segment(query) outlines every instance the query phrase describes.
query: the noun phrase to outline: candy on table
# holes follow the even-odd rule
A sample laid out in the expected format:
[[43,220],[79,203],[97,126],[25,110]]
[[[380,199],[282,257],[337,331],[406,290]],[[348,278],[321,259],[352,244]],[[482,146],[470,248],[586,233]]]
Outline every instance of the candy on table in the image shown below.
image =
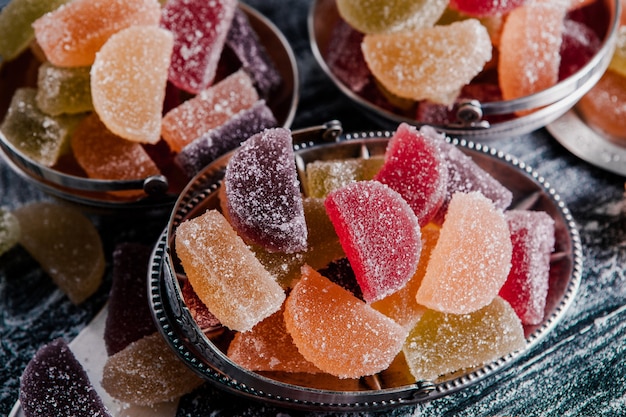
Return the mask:
[[51,116],[44,113],[38,108],[36,101],[37,89],[24,87],[17,89],[12,98],[11,103],[0,129],[8,141],[22,153],[29,158],[45,166],[53,166],[61,156],[69,150],[69,141],[72,131],[81,119],[81,115],[67,115]]
[[137,243],[119,243],[115,248],[112,255],[112,282],[108,300],[107,315],[103,337],[108,355],[112,355],[122,350],[131,343],[157,331],[148,302],[148,290],[147,286],[148,266],[152,250],[150,246]]
[[467,19],[444,26],[436,26],[414,31],[384,34],[365,35],[362,46],[365,59],[375,78],[393,94],[399,97],[415,100],[429,99],[434,102],[444,104],[452,104],[463,86],[469,83],[483,68],[492,57],[492,48],[490,36],[485,27],[477,19]]
[[591,59],[599,50],[601,46],[601,41],[595,31],[583,23],[570,19],[566,18],[564,22],[564,29],[562,42],[560,51],[561,59],[558,79],[562,80],[575,73],[591,60]]
[[21,232],[19,242],[74,304],[80,304],[95,292],[101,285],[105,269],[105,258],[102,244],[98,231],[89,218],[73,207],[45,201],[38,201],[19,207],[13,211],[19,222]]
[[93,104],[96,112],[109,130],[125,139],[143,143],[155,143],[160,140],[162,112],[173,41],[171,33],[156,26],[133,26],[116,33],[110,37],[98,52],[91,70],[91,87]]
[[526,3],[510,12],[504,24],[500,40],[498,67],[499,82],[505,100],[520,98],[546,89],[556,84],[558,80],[560,61],[560,52],[563,36],[566,8],[562,1],[556,2],[544,0],[535,0]]
[[351,293],[330,281],[308,266],[302,268],[302,277],[289,294],[286,301],[284,317],[286,327],[302,355],[321,370],[341,378],[355,378],[374,374],[388,367],[401,349],[407,332],[392,320],[372,308],[364,302],[354,297]]
[[83,66],[90,66],[94,61],[97,52],[114,33],[134,25],[147,25],[154,26],[158,25],[161,15],[161,7],[157,0],[75,0],[60,7],[36,20],[33,25],[37,42],[50,62],[55,65],[64,67]]
[[441,153],[441,143],[446,140],[432,128],[428,126],[418,129],[405,123],[401,123],[387,145],[384,164],[374,179],[383,183],[399,193],[408,203],[417,217],[420,227],[426,225],[435,215],[440,208],[444,200],[448,175],[448,170]]
[[618,74],[611,70],[607,70],[596,84],[581,99],[577,104],[577,108],[582,117],[589,126],[605,135],[608,135],[609,139],[622,144],[626,142],[626,78]]
[[208,309],[195,292],[188,280],[181,283],[181,292],[184,301],[192,317],[202,331],[206,331],[214,328],[220,326],[220,322]]
[[524,347],[526,342],[521,322],[509,304],[499,297],[497,297],[486,306],[472,313],[466,314],[448,314],[430,310],[425,312],[415,327],[409,334],[403,346],[404,355],[415,380],[434,380],[443,375],[463,369],[468,369],[488,363]]
[[51,0],[47,1],[31,0],[11,0],[0,11],[0,32],[6,35],[0,36],[0,61],[8,61],[12,60],[29,47],[35,37],[34,30],[32,26],[33,22],[45,14],[68,2],[70,0]]
[[315,374],[322,371],[302,356],[286,328],[284,317],[284,306],[280,310],[256,325],[252,330],[244,333],[236,333],[227,350],[227,356],[237,364],[251,371],[270,371],[299,372]]
[[426,271],[430,256],[435,246],[439,236],[439,227],[433,224],[429,224],[421,229],[422,248],[419,262],[415,273],[403,288],[392,294],[382,299],[371,304],[373,308],[391,318],[396,322],[408,330],[412,329],[425,311],[425,307],[418,304],[415,297]]
[[369,34],[374,33],[396,32],[410,30],[415,30],[433,26],[443,13],[448,4],[448,0],[397,0],[384,2],[368,0],[338,0],[336,3],[339,14],[343,19],[360,32]]
[[467,192],[477,191],[492,201],[495,207],[501,210],[508,208],[512,201],[513,196],[510,190],[503,185],[486,171],[481,168],[473,159],[454,145],[446,143],[442,145],[442,151],[443,158],[448,169],[448,179],[444,201],[441,207],[433,219],[433,221],[439,224],[443,223],[452,197],[456,192],[469,193]]
[[306,165],[306,177],[307,195],[314,198],[324,198],[330,192],[338,189],[354,181],[369,180],[373,179],[380,169],[384,162],[383,156],[375,156],[370,158],[351,158],[339,160],[319,160],[311,162]]
[[251,107],[242,110],[230,118],[223,124],[209,131],[187,145],[175,156],[175,163],[191,178],[218,157],[234,149],[250,137],[255,134],[269,128],[277,127],[278,123],[275,118],[272,111],[267,105],[265,100],[259,100]]
[[175,242],[176,254],[180,259],[185,273],[195,292],[206,306],[219,320],[222,324],[233,330],[246,331],[268,316],[279,310],[285,298],[283,290],[263,267],[243,241],[236,233],[221,213],[215,210],[209,210],[200,216],[181,223],[176,230]]
[[91,98],[90,79],[90,67],[77,67],[69,68],[57,67],[47,62],[45,62],[40,65],[38,72],[37,91],[36,99],[38,107],[45,113],[52,115],[59,115],[65,113],[72,114],[93,111],[93,106]]
[[453,194],[445,220],[441,228],[439,239],[431,254],[425,275],[416,296],[417,302],[431,309],[447,313],[464,314],[473,312],[489,304],[498,293],[506,280],[511,267],[512,246],[508,224],[502,211],[496,208],[491,201],[478,192]]
[[401,195],[384,184],[377,181],[370,180],[351,183],[344,187],[332,192],[326,197],[325,204],[328,215],[339,237],[340,242],[352,267],[366,302],[372,302],[383,298],[403,287],[416,271],[422,247],[421,236],[418,220],[413,211]]
[[[140,143],[126,140],[116,135],[106,128],[95,113],[90,113],[77,127],[72,135],[71,146],[75,159],[87,174],[88,178],[115,180],[122,180],[141,179],[160,174],[160,171]],[[130,196],[143,196],[143,190],[130,190],[126,191],[113,192],[117,195]]]
[[162,13],[161,26],[173,33],[174,37],[174,47],[168,79],[176,86],[191,93],[196,94],[207,88],[213,83],[218,64],[237,5],[237,0],[217,0],[209,2],[202,0],[170,0],[165,3]]
[[162,134],[163,138],[174,152],[180,152],[186,145],[215,128],[223,124],[236,114],[243,110],[251,107],[258,102],[259,97],[251,79],[244,70],[239,70],[168,112],[162,119]]
[[236,150],[228,161],[224,177],[227,211],[234,229],[246,240],[263,246],[270,251],[293,253],[307,250],[307,229],[293,151],[291,132],[284,128],[272,128],[253,135]]
[[183,363],[167,344],[160,333],[156,332],[132,343],[122,350],[108,358],[104,365],[101,384],[103,388],[111,397],[126,403],[144,406],[148,406],[167,401],[172,401],[192,391],[203,383],[202,379]]
[[326,62],[331,72],[351,90],[358,93],[370,82],[371,74],[364,59],[361,47],[361,43],[365,35],[357,30],[341,19],[334,28],[331,37],[333,41],[329,43],[326,58]]
[[282,77],[279,72],[263,44],[261,43],[258,35],[252,27],[247,16],[243,10],[237,8],[226,37],[226,44],[235,54],[241,63],[244,70],[249,74],[262,97],[268,98],[270,94],[278,88],[282,81]]
[[521,320],[523,324],[534,325],[540,324],[543,320],[549,283],[550,267],[550,255],[554,248],[555,238],[554,221],[546,212],[518,210],[511,210],[504,213],[509,225],[513,247],[511,272],[498,295],[509,302]]
[[482,17],[498,15],[503,15],[520,6],[528,0],[484,0],[480,1],[472,0],[450,0],[449,7],[467,15],[477,17]]
[[94,388],[85,370],[63,339],[56,339],[39,348],[24,370],[20,382],[20,390],[19,397],[24,417],[79,416],[111,417],[111,415]]
[[[616,41],[615,49],[612,56],[611,60],[609,64],[609,69],[619,74],[624,77],[626,77],[626,26],[621,26],[618,30]],[[626,15],[626,12],[623,12],[623,15]]]
[[20,236],[20,229],[19,222],[13,213],[8,208],[0,207],[0,256],[16,245],[18,243]]

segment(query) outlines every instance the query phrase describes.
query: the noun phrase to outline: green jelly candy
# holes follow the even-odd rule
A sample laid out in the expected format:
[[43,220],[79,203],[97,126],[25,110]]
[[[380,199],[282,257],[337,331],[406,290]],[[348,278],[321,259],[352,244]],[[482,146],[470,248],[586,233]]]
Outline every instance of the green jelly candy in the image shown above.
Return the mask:
[[379,156],[367,159],[352,159],[338,160],[316,161],[307,164],[306,171],[307,174],[308,196],[315,198],[323,198],[330,192],[346,185],[351,182],[365,180],[371,180],[380,169],[384,162],[384,156]]
[[20,229],[18,220],[7,208],[0,208],[0,255],[2,255],[18,243],[20,235]]
[[0,128],[7,140],[25,156],[45,166],[51,166],[55,164],[60,156],[69,150],[69,139],[73,130],[82,116],[72,115],[51,116],[44,113],[39,109],[36,103],[37,89],[25,87],[16,90],[5,118]]
[[47,62],[39,66],[38,79],[38,88],[36,98],[37,105],[44,113],[55,116],[66,113],[69,114],[74,114],[86,112],[94,110],[91,98],[90,77],[90,67],[75,67],[67,68],[57,67]]

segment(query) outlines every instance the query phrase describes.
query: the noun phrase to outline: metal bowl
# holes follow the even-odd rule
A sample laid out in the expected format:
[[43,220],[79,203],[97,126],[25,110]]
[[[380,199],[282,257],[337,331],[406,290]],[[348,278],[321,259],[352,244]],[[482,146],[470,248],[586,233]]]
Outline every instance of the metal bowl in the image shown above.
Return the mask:
[[[311,410],[336,411],[375,410],[427,401],[461,390],[510,366],[548,335],[561,319],[573,300],[580,284],[582,272],[582,251],[580,238],[570,212],[546,179],[519,159],[484,145],[464,140],[450,139],[451,143],[457,146],[483,168],[510,189],[514,196],[512,207],[545,211],[554,219],[556,228],[556,245],[551,260],[549,292],[545,318],[540,325],[525,327],[526,347],[481,367],[445,376],[433,381],[421,381],[411,384],[373,376],[354,381],[324,379],[312,375],[252,372],[232,362],[221,348],[219,340],[228,339],[229,329],[217,328],[205,334],[194,320],[182,297],[179,279],[184,273],[174,251],[174,238],[178,225],[211,209],[219,209],[218,193],[230,155],[226,155],[210,165],[187,186],[176,203],[167,227],[158,240],[152,256],[149,271],[150,299],[154,317],[163,336],[182,361],[204,379],[227,391],[265,402],[283,406]],[[313,129],[305,139],[294,136],[296,163],[301,172],[306,163],[318,160],[363,157],[383,155],[392,132],[388,131],[338,135],[337,125],[320,127],[319,132],[325,133],[326,144],[312,138]]]
[[[182,173],[175,170],[156,176],[134,180],[100,180],[87,178],[76,166],[76,162],[69,158],[50,168],[42,165],[20,153],[0,131],[0,154],[9,166],[17,173],[47,193],[56,197],[86,206],[109,209],[161,209],[169,211],[188,180]],[[284,36],[274,24],[250,6],[240,3],[239,7],[246,13],[253,28],[282,76],[282,83],[279,89],[268,98],[267,103],[280,125],[284,127],[290,127],[294,117],[299,97],[299,81],[296,61],[293,51]],[[0,121],[5,117],[12,95],[17,88],[27,86],[35,87],[37,82],[37,69],[40,63],[30,51],[27,51],[13,61],[0,63]],[[110,193],[123,190],[144,190],[140,197],[129,197]],[[168,150],[163,148],[163,153],[167,154]]]
[[[597,0],[606,14],[608,24],[603,35],[601,48],[593,58],[580,70],[552,87],[537,93],[513,100],[486,102],[471,100],[456,104],[456,122],[435,127],[454,136],[482,140],[525,134],[545,126],[565,113],[597,82],[608,66],[615,44],[619,22],[620,0]],[[308,29],[312,51],[319,65],[340,91],[368,116],[385,129],[393,129],[399,122],[405,122],[415,125],[421,125],[420,121],[397,110],[390,110],[388,105],[384,106],[365,95],[357,93],[337,77],[330,68],[327,60],[329,45],[333,42],[332,35],[333,30],[341,18],[338,12],[335,0],[313,0],[308,17]],[[532,109],[537,109],[522,116],[514,116],[516,112],[526,111]],[[492,122],[487,120],[493,116]]]

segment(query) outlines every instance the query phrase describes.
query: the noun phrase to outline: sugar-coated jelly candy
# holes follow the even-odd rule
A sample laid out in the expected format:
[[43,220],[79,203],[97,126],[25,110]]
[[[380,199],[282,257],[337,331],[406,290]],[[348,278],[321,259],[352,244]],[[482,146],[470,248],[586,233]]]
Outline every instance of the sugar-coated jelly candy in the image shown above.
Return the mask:
[[215,128],[223,124],[236,114],[243,110],[251,107],[258,102],[259,97],[251,79],[244,70],[239,70],[171,110],[163,117],[162,134],[163,138],[174,152],[180,152],[186,145]]
[[340,188],[354,181],[369,180],[373,179],[380,169],[384,162],[384,158],[376,156],[371,158],[351,158],[339,160],[320,160],[311,162],[306,165],[306,187],[307,195],[314,198],[324,198],[330,192]]
[[148,290],[146,277],[148,276],[148,265],[152,250],[150,246],[137,243],[126,242],[118,244],[115,248],[112,255],[112,282],[108,300],[107,315],[105,323],[104,336],[105,347],[108,355],[112,355],[122,350],[131,343],[136,341],[157,331],[148,302]]
[[58,161],[59,157],[69,151],[69,141],[71,133],[82,116],[68,115],[51,116],[42,112],[38,107],[36,101],[37,89],[26,87],[17,89],[12,98],[11,103],[0,129],[8,141],[27,157],[45,166],[52,166]]
[[383,2],[368,0],[337,0],[337,8],[340,15],[343,19],[362,33],[374,33],[395,32],[418,29],[433,26],[444,12],[448,3],[448,0],[396,0]]
[[480,1],[472,0],[450,0],[449,7],[469,16],[482,17],[498,15],[503,15],[509,12],[515,8],[525,3],[528,0],[478,0]]
[[176,254],[180,259],[190,284],[198,296],[207,307],[224,325],[233,330],[246,331],[268,316],[279,310],[285,298],[283,290],[263,267],[243,241],[236,233],[221,213],[215,210],[209,210],[202,215],[181,223],[176,230],[175,243]]
[[111,417],[110,413],[106,408],[83,367],[73,354],[66,342],[62,339],[56,339],[39,348],[24,370],[20,382],[20,390],[19,397],[22,411],[26,417],[77,416]]
[[72,114],[86,112],[94,110],[91,98],[90,79],[90,67],[75,67],[69,68],[57,67],[47,62],[45,62],[40,65],[38,72],[37,93],[36,99],[38,107],[45,113],[52,115],[59,115],[64,113],[68,113]]
[[560,52],[561,57],[559,71],[559,80],[565,79],[579,70],[590,61],[599,50],[602,44],[600,39],[595,31],[585,24],[572,19],[566,18],[564,22],[564,29],[562,42]]
[[320,369],[304,358],[294,343],[286,327],[284,317],[284,307],[258,324],[250,331],[243,333],[236,333],[227,350],[228,357],[237,364],[251,371],[277,371],[290,372],[321,373]]
[[272,111],[267,105],[265,100],[260,100],[251,107],[237,113],[223,124],[209,131],[184,147],[175,157],[176,162],[190,178],[197,174],[202,169],[218,157],[236,148],[243,142],[253,135],[269,128],[277,127],[278,123],[275,118]]
[[110,396],[125,403],[146,406],[150,406],[162,402],[174,400],[192,391],[203,383],[202,379],[183,363],[167,344],[160,333],[156,332],[130,344],[122,350],[109,357],[104,365],[101,385]]
[[598,83],[591,88],[581,99],[577,104],[577,108],[585,121],[596,130],[609,137],[609,139],[621,144],[626,143],[626,78],[611,70],[607,70],[602,76]]
[[34,30],[32,26],[33,22],[45,14],[68,2],[70,0],[50,0],[46,1],[36,0],[14,0],[6,2],[4,7],[0,11],[0,33],[6,34],[0,37],[0,56],[1,60],[6,62],[14,59],[22,52],[27,49],[35,37]]
[[6,252],[18,243],[20,236],[20,229],[19,222],[13,213],[8,208],[0,207],[0,256]]
[[261,42],[259,37],[251,25],[247,16],[243,10],[237,8],[236,10],[226,37],[226,44],[235,54],[241,63],[244,70],[249,74],[253,81],[261,96],[267,99],[272,92],[276,91],[282,81],[282,77],[276,66],[269,55],[265,47]]
[[555,238],[554,220],[545,212],[520,210],[509,210],[505,214],[510,230],[513,248],[512,257],[512,266],[508,278],[499,293],[500,297],[508,301],[520,318],[523,324],[534,325],[540,324],[543,320],[549,283],[550,265],[550,255],[554,248]]
[[163,7],[161,26],[174,33],[174,46],[171,66],[169,70],[169,80],[178,87],[188,92],[196,94],[210,86],[214,79],[218,64],[237,4],[237,0],[216,0],[209,2],[202,0],[168,0]]
[[387,185],[399,193],[408,203],[413,210],[421,226],[426,225],[435,215],[440,208],[444,200],[448,175],[448,169],[442,158],[440,143],[446,140],[431,127],[425,127],[418,129],[405,123],[401,123],[389,142],[385,154],[385,163],[375,177],[375,179]]
[[563,35],[566,9],[561,2],[553,2],[545,0],[528,1],[528,2],[510,12],[503,26],[500,42],[498,65],[498,73],[500,86],[505,100],[520,98],[546,89],[556,84],[558,80],[560,61],[560,51]]
[[195,292],[188,280],[181,283],[181,292],[184,301],[192,317],[201,330],[206,331],[222,325],[219,321],[208,309]]
[[358,93],[370,82],[371,74],[364,59],[361,46],[364,34],[356,30],[343,20],[340,20],[334,28],[331,37],[333,41],[329,43],[326,58],[326,63],[333,74],[351,90]]
[[[611,60],[609,64],[609,69],[619,74],[624,77],[626,77],[626,26],[621,26],[618,30],[618,36],[617,34],[615,49],[612,56]],[[622,15],[626,16],[626,12],[623,12]]]
[[[94,112],[81,121],[74,132],[71,141],[71,146],[75,159],[87,174],[89,178],[115,180],[122,180],[141,179],[161,173],[141,144],[121,138],[106,128]],[[130,190],[117,192],[127,196],[136,195],[143,195],[143,190],[134,191]]]
[[325,201],[326,210],[339,238],[341,244],[349,260],[366,301],[371,302],[378,300],[402,288],[416,271],[422,246],[419,224],[414,212],[401,195],[380,182],[371,180],[354,182],[329,194]]
[[439,224],[443,223],[452,196],[457,192],[467,193],[474,191],[478,191],[491,200],[497,209],[504,210],[511,204],[513,196],[510,190],[503,185],[486,171],[481,168],[473,159],[454,145],[445,143],[442,147],[442,153],[444,161],[448,168],[448,179],[446,189],[446,193],[443,204],[434,218],[433,221]]
[[432,252],[425,276],[416,295],[417,302],[431,309],[447,313],[466,314],[477,310],[489,304],[498,293],[506,280],[511,266],[512,246],[509,229],[503,212],[495,207],[491,201],[478,192],[454,193],[436,245]]
[[509,304],[497,296],[490,304],[474,312],[467,314],[448,314],[430,310],[426,311],[415,327],[409,334],[403,346],[404,355],[415,380],[435,380],[439,377],[452,372],[483,365],[524,347],[525,341],[523,328],[519,319]]
[[143,143],[156,143],[160,138],[162,112],[173,41],[171,33],[155,26],[133,26],[116,33],[110,37],[98,52],[91,70],[91,87],[93,104],[96,112],[108,129],[125,139]]
[[59,66],[88,66],[93,64],[96,53],[114,33],[134,25],[158,25],[161,14],[160,4],[155,0],[74,0],[37,19],[33,24],[37,41],[49,61],[53,64]]
[[285,324],[299,351],[305,358],[323,371],[342,378],[356,378],[376,373],[387,368],[401,349],[407,332],[392,320],[372,308],[364,302],[354,297],[351,293],[330,281],[308,266],[302,268],[302,277],[289,294],[285,306]]
[[418,265],[415,273],[403,288],[392,294],[382,299],[371,304],[373,308],[389,317],[408,330],[412,329],[426,309],[417,303],[415,296],[420,286],[425,273],[432,252],[439,236],[439,227],[433,224],[429,224],[421,229],[422,248]]
[[19,221],[21,233],[19,242],[74,304],[80,304],[95,292],[101,285],[105,269],[105,259],[102,243],[97,230],[91,220],[75,208],[68,206],[45,201],[31,203],[17,208],[13,212]]
[[463,86],[469,83],[483,68],[492,56],[491,40],[485,27],[477,19],[467,19],[444,26],[439,25],[414,31],[385,34],[365,35],[362,46],[365,59],[374,76],[388,91],[399,97],[415,100],[429,99],[434,102],[444,104],[452,104]]
[[227,164],[224,181],[228,214],[233,227],[244,239],[263,246],[271,251],[291,253],[307,250],[307,231],[302,200],[293,151],[291,132],[284,128],[274,128],[265,130],[249,138],[233,154]]

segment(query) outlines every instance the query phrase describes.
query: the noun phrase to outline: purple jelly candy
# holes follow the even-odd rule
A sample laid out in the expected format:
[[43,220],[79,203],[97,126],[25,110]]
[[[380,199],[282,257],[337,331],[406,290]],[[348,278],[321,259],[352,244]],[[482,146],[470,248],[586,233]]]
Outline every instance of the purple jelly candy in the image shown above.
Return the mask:
[[236,114],[224,124],[209,131],[183,148],[175,158],[175,162],[189,177],[193,177],[203,168],[218,157],[234,149],[254,134],[268,128],[276,127],[278,124],[271,110],[266,104],[264,100],[260,100],[251,107]]
[[227,209],[233,228],[246,240],[264,247],[269,251],[276,252],[293,253],[307,250],[307,230],[299,181],[297,175],[290,130],[283,128],[274,128],[265,130],[249,138],[233,154],[228,163],[224,179]]
[[105,325],[104,338],[106,349],[109,356],[121,351],[129,344],[156,331],[156,327],[154,323],[148,301],[147,282],[148,266],[151,250],[150,246],[134,243],[122,243],[117,246],[113,253],[113,275],[108,307],[108,314]]
[[358,93],[371,81],[371,73],[366,63],[361,50],[361,43],[365,34],[357,31],[344,21],[342,20],[333,28],[332,42],[330,43],[327,55],[327,63],[332,73],[352,90]]
[[76,416],[111,416],[93,387],[84,369],[63,339],[56,339],[38,350],[26,367],[22,375],[20,383],[20,401],[25,417]]

